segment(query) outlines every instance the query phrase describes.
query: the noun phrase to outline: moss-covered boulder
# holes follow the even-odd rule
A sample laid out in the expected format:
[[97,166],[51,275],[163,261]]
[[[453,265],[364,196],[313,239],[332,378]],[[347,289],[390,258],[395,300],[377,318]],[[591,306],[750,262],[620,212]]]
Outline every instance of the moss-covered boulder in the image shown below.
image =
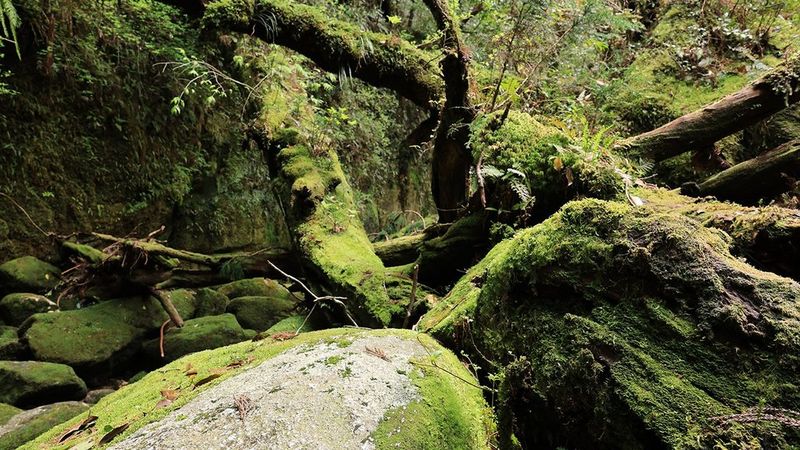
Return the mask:
[[223,314],[223,315],[203,317],[186,321],[182,328],[172,328],[165,333],[163,345],[165,357],[162,359],[160,355],[160,339],[150,340],[144,344],[144,351],[150,360],[169,362],[188,354],[204,350],[217,348],[247,340],[245,332],[232,314]]
[[[23,341],[27,343],[36,360],[68,364],[80,372],[91,372],[98,375],[123,369],[136,353],[142,340],[150,332],[155,332],[168,318],[159,302],[152,297],[135,297],[107,301],[82,309],[33,315],[20,331]],[[195,296],[189,291],[180,290],[170,292],[170,298],[183,318],[191,318],[195,310]]]
[[785,448],[800,445],[800,432],[793,426],[792,411],[800,410],[800,285],[792,280],[752,268],[730,254],[728,236],[679,213],[592,199],[568,204],[550,219],[499,245],[458,283],[452,292],[419,325],[493,366],[502,379],[497,405],[501,418],[501,437],[507,445],[518,439],[524,447],[611,448],[709,448],[719,443],[728,448]]
[[282,297],[288,295],[289,291],[277,281],[264,278],[253,278],[234,281],[215,288],[216,292],[225,296],[230,299],[247,296],[273,296]]
[[286,318],[294,314],[298,306],[296,299],[292,296],[276,297],[252,296],[248,296],[232,299],[226,311],[236,316],[238,321],[243,327],[260,331],[266,330],[281,320]]
[[46,433],[22,449],[64,449],[97,442],[105,432],[128,423],[127,429],[112,440],[112,449],[128,449],[154,447],[209,448],[248,448],[257,446],[264,435],[275,448],[338,448],[415,449],[491,449],[494,428],[491,415],[475,379],[454,355],[428,336],[405,330],[376,330],[337,329],[302,334],[290,340],[247,342],[187,356],[106,397],[92,408],[91,414],[98,417],[95,425],[59,446],[52,439],[85,418],[85,414]]
[[41,406],[16,415],[4,425],[0,427],[0,450],[14,450],[54,427],[59,425],[87,410],[89,405],[79,402],[62,402]]
[[0,426],[4,425],[13,417],[24,410],[4,403],[0,403]]
[[71,367],[61,364],[33,361],[0,361],[0,402],[22,407],[36,406],[56,401],[83,399],[87,391],[86,385],[75,373]]
[[217,290],[206,288],[201,288],[195,293],[196,305],[195,317],[199,317],[219,315],[224,313],[229,303],[229,298]]
[[46,297],[37,294],[17,293],[5,295],[0,301],[0,316],[8,325],[18,326],[33,314],[51,311],[58,309],[57,305]]
[[0,360],[11,360],[16,359],[24,352],[25,346],[20,341],[18,337],[18,332],[17,328],[8,326],[0,326]]
[[31,292],[43,294],[54,288],[59,281],[60,271],[57,267],[31,256],[26,256],[8,261],[0,265],[0,295],[16,292]]

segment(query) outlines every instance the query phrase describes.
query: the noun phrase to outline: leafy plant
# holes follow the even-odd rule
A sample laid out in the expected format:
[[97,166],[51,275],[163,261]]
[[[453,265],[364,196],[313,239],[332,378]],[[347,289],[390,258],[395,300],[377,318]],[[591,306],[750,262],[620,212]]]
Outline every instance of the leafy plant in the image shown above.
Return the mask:
[[17,38],[16,30],[22,24],[16,10],[11,0],[0,0],[0,49],[2,46],[3,42],[9,42],[14,44],[17,55],[21,60],[21,55]]

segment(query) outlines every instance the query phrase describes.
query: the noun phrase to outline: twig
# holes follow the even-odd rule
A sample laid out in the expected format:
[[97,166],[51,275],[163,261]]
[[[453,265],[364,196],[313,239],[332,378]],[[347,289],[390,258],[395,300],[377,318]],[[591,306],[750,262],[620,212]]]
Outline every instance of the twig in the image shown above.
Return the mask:
[[163,323],[160,328],[160,338],[159,343],[161,359],[165,357],[164,343],[165,337],[164,338],[166,326],[172,322],[171,319],[169,319]]
[[433,364],[426,364],[414,361],[410,361],[411,364],[423,366],[431,367],[439,369],[448,374],[462,381],[467,384],[476,388],[490,392],[495,393],[495,389],[473,383],[456,374],[449,370],[444,368],[437,365],[435,360],[433,356],[430,352],[428,348],[422,342],[419,335],[417,335],[417,339],[420,344],[426,352],[430,358]]
[[152,296],[156,298],[160,303],[174,325],[179,328],[183,327],[184,322],[179,313],[170,299],[168,294],[162,291],[152,287],[149,289]]
[[48,233],[43,230],[31,217],[25,209],[21,206],[10,196],[0,191],[0,195],[7,199],[24,214],[30,223],[41,233],[46,237],[51,237],[54,233]]
[[356,321],[351,315],[346,305],[341,300],[346,300],[346,297],[332,296],[318,296],[307,286],[297,278],[283,271],[270,261],[267,259],[267,263],[278,272],[287,278],[297,283],[309,294],[314,297],[313,302],[315,303],[322,301],[329,300],[341,305],[346,315],[356,328],[360,328]]

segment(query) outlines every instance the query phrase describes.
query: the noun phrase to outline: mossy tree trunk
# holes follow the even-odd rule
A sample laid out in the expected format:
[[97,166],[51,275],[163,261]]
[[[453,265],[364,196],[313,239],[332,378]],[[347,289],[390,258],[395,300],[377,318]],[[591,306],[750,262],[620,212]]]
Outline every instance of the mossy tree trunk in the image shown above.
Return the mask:
[[721,139],[744,129],[784,109],[794,103],[800,101],[800,89],[797,84],[800,79],[800,58],[795,57],[770,73],[740,90],[698,110],[674,120],[652,131],[636,136],[621,143],[619,148],[633,154],[647,157],[655,161],[661,161],[689,151],[708,148]]

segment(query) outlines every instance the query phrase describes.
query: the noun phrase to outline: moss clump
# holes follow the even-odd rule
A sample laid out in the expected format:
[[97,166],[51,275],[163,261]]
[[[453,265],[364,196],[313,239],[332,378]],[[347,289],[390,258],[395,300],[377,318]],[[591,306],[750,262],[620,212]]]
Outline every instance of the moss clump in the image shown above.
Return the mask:
[[[583,196],[607,199],[613,199],[621,193],[624,186],[618,170],[628,164],[592,143],[576,141],[561,130],[553,126],[544,124],[528,114],[512,111],[499,127],[500,115],[490,115],[476,120],[472,126],[471,146],[474,160],[483,159],[484,168],[494,168],[483,173],[487,184],[500,184],[503,179],[514,180],[509,184],[514,193],[512,201],[503,203],[500,207],[510,211],[516,203],[525,202],[532,196],[535,206],[542,216],[552,212],[572,198]],[[502,199],[510,194],[501,191],[495,194]],[[516,176],[508,170],[518,171]],[[519,191],[527,191],[526,196]]]
[[476,379],[451,352],[437,353],[438,344],[427,336],[420,335],[420,342],[437,355],[411,362],[420,370],[422,374],[412,374],[412,380],[419,390],[420,399],[406,406],[387,412],[377,429],[372,434],[377,449],[435,450],[444,448],[457,449],[486,449],[495,448],[493,438],[495,431],[493,414],[484,401]]
[[26,256],[3,263],[0,267],[0,294],[4,294],[14,292],[31,292],[40,294],[44,294],[54,288],[59,281],[60,271],[54,266],[31,256]]
[[0,450],[14,450],[25,444],[45,432],[63,423],[88,409],[88,405],[77,402],[65,402],[44,406],[24,413],[14,419],[14,427],[7,433],[0,436]]
[[243,341],[247,338],[245,332],[231,313],[217,316],[203,317],[195,319],[187,320],[182,328],[172,328],[164,334],[164,358],[160,358],[159,339],[155,339],[145,343],[143,347],[144,352],[151,360],[163,362],[170,362],[188,354],[204,350],[217,348]]
[[276,333],[297,332],[303,333],[313,331],[316,329],[314,325],[315,320],[312,318],[308,318],[304,315],[295,315],[286,318],[273,325],[263,333],[266,337]]
[[[508,444],[516,438],[526,446],[704,448],[718,441],[735,448],[757,444],[769,449],[800,444],[797,431],[772,421],[725,425],[716,418],[767,406],[797,410],[800,405],[800,387],[792,378],[800,366],[797,324],[800,319],[800,287],[790,280],[753,269],[732,256],[724,235],[674,211],[664,212],[646,207],[635,208],[619,203],[587,200],[568,204],[554,216],[539,225],[519,232],[482,263],[483,275],[471,273],[457,285],[459,297],[446,300],[452,305],[476,305],[453,309],[453,319],[446,317],[447,304],[423,319],[423,324],[478,358],[488,358],[503,378],[498,406],[501,416],[501,436]],[[465,314],[472,319],[467,328],[453,326]]]
[[281,320],[291,316],[299,305],[294,297],[290,295],[282,297],[266,297],[254,296],[240,297],[231,301],[227,309],[228,312],[236,316],[239,323],[246,328],[258,331],[262,331],[266,330]]
[[[134,297],[103,302],[93,306],[76,310],[34,315],[21,331],[21,337],[29,346],[34,356],[38,360],[68,364],[81,371],[101,372],[123,368],[132,358],[139,342],[150,331],[157,330],[168,317],[158,301],[150,297]],[[170,292],[171,298],[181,316],[186,319],[191,318],[195,312],[194,297],[190,291],[180,290]]]
[[219,0],[209,3],[206,7],[203,16],[203,26],[208,29],[227,29],[238,30],[246,27],[252,21],[254,10],[254,0]]
[[336,155],[328,150],[315,153],[307,146],[298,144],[281,150],[278,156],[281,166],[281,179],[291,197],[290,214],[297,239],[297,246],[308,261],[309,265],[339,293],[348,298],[346,302],[351,311],[367,324],[387,325],[397,320],[405,311],[403,303],[392,303],[385,289],[385,269],[380,259],[376,256],[357,214],[351,189],[347,183]]
[[14,416],[19,413],[23,411],[23,410],[15,407],[11,405],[3,403],[0,403],[0,426],[4,425]]
[[0,361],[0,402],[22,407],[29,407],[55,401],[82,399],[87,391],[86,385],[75,373],[72,368],[66,365],[32,361],[19,362],[13,361]]

